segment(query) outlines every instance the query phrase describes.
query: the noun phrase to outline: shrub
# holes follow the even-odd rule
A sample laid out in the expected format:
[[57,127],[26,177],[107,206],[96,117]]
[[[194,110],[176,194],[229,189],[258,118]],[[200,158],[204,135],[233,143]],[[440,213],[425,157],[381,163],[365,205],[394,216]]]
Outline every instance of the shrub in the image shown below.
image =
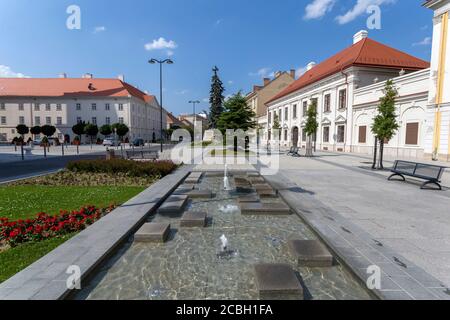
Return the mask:
[[142,162],[120,159],[113,159],[109,160],[85,160],[70,162],[67,166],[67,170],[74,172],[100,173],[117,174],[121,173],[133,177],[163,177],[171,173],[177,166],[171,161]]
[[76,232],[83,230],[90,225],[94,223],[113,210],[113,207],[103,210],[97,208],[92,206],[88,206],[77,211],[70,212],[62,211],[59,215],[51,216],[44,213],[39,213],[36,218],[24,220],[10,221],[6,218],[0,218],[0,242],[4,242],[12,247],[16,246],[19,244],[34,241],[40,241]]

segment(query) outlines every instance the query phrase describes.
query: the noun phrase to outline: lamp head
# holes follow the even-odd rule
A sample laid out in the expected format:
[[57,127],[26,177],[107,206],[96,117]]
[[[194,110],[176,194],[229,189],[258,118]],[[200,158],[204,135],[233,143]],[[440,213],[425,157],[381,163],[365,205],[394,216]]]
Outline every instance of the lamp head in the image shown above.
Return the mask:
[[150,65],[151,64],[153,64],[157,63],[157,60],[156,59],[153,59],[149,60]]

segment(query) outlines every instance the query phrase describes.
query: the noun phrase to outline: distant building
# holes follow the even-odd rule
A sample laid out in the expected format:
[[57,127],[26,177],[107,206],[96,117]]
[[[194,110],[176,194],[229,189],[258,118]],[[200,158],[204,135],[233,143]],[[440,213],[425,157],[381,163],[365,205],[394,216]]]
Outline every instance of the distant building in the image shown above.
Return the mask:
[[267,110],[266,103],[273,97],[279,93],[295,81],[295,70],[291,70],[290,72],[276,72],[274,79],[266,78],[263,79],[263,85],[254,85],[252,92],[248,93],[245,98],[248,106],[255,112],[256,116],[256,121],[259,127],[263,129],[263,136],[259,137],[263,140],[267,140]]
[[144,92],[125,82],[122,75],[117,79],[95,79],[90,73],[81,78],[67,78],[65,74],[58,78],[0,78],[0,141],[10,141],[18,135],[15,128],[19,124],[24,124],[30,127],[47,125],[54,125],[57,129],[56,136],[61,140],[72,141],[75,136],[71,128],[78,122],[92,123],[100,127],[106,124],[124,123],[131,129],[128,135],[129,139],[142,138],[148,141],[156,140],[160,138],[161,127],[166,128],[166,116],[163,116],[163,121],[161,125],[159,103],[155,97]]

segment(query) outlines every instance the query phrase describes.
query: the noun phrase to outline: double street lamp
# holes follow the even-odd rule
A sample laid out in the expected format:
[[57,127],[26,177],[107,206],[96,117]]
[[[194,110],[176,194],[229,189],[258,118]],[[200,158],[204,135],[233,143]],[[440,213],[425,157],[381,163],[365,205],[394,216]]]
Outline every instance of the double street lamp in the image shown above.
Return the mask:
[[162,72],[162,68],[163,64],[173,64],[173,61],[170,59],[160,60],[156,59],[153,59],[149,60],[149,64],[154,64],[158,63],[160,66],[160,124],[161,130],[160,130],[161,150],[161,154],[163,151],[163,86],[162,81],[163,83]]
[[189,101],[190,104],[193,104],[193,111],[194,123],[194,127],[195,129],[197,119],[196,110],[196,105],[201,103],[199,102],[201,101],[195,100],[197,101]]

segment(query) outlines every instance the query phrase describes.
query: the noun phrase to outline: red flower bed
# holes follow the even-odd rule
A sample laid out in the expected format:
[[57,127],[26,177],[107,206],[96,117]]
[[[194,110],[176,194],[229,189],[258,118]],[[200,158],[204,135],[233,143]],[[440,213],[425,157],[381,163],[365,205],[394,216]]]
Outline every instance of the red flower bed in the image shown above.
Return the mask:
[[51,216],[45,213],[39,213],[36,218],[24,220],[10,221],[6,218],[0,218],[0,242],[4,242],[13,247],[19,244],[32,241],[40,241],[59,236],[83,230],[113,210],[113,206],[107,209],[99,209],[93,206],[89,206],[76,211],[70,212],[62,211],[59,215]]

